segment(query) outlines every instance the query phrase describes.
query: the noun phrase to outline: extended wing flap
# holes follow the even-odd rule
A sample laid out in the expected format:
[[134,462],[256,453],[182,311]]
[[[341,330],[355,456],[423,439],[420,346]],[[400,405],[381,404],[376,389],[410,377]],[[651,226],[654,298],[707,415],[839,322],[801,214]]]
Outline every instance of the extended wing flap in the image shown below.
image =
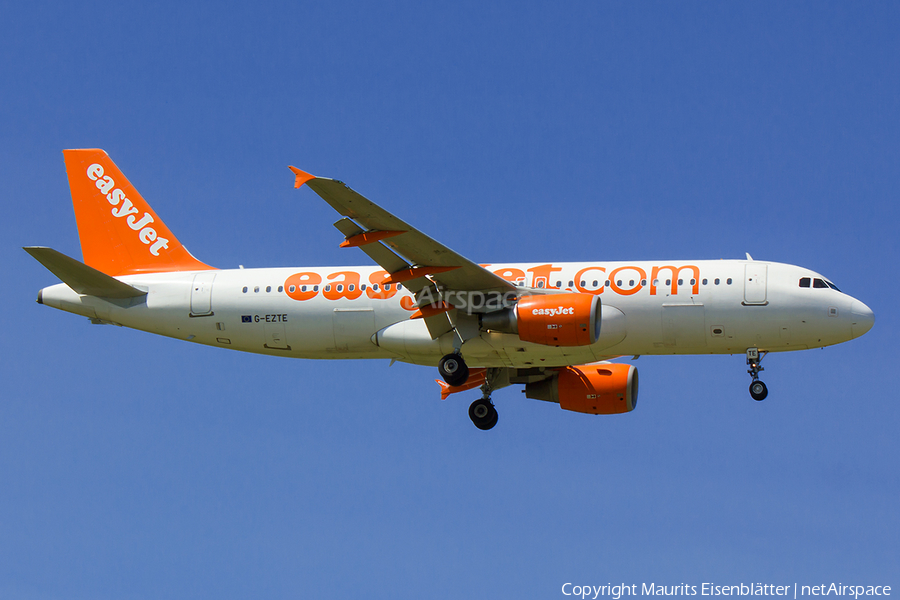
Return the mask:
[[[430,275],[432,279],[451,289],[473,291],[484,291],[491,290],[512,291],[516,288],[511,283],[488,271],[421,232],[356,192],[340,181],[312,176],[292,167],[298,185],[306,184],[340,214],[351,219],[367,231],[388,231],[396,233],[391,237],[375,243],[360,246],[364,251],[368,248],[373,249],[382,244],[414,266],[457,267],[452,270]],[[386,266],[375,260],[392,273]]]
[[106,298],[124,299],[143,296],[147,293],[112,277],[48,247],[24,247],[23,249],[76,292],[81,294]]

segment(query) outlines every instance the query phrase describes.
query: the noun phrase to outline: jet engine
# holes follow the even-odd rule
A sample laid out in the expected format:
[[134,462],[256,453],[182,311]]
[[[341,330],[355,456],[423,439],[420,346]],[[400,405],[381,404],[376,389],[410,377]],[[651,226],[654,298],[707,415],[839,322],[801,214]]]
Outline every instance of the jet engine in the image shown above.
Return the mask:
[[516,333],[522,341],[551,346],[583,346],[593,344],[599,338],[601,322],[601,304],[597,295],[577,293],[565,293],[561,294],[522,296],[515,307],[481,315],[481,328],[508,333]]
[[638,378],[637,369],[631,365],[612,363],[590,365],[572,366],[559,369],[552,377],[536,382],[526,384],[525,393],[527,398],[538,399],[558,403],[562,409],[589,414],[616,414],[629,412],[635,408],[638,395]]

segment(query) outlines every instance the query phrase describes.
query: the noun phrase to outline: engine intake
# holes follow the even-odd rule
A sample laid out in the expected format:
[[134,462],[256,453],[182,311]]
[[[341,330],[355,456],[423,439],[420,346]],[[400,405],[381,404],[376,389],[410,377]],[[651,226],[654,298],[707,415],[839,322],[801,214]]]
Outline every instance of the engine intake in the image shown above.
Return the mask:
[[632,411],[636,406],[638,394],[638,378],[637,369],[631,365],[612,363],[605,364],[563,367],[550,378],[527,384],[525,390],[526,397],[558,403],[562,409],[589,414],[618,414]]

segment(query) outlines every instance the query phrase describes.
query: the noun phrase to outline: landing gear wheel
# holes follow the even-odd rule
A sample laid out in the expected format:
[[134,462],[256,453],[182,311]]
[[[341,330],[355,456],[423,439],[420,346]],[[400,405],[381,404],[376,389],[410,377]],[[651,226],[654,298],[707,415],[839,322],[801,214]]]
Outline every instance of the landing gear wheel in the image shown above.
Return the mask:
[[749,391],[752,398],[757,401],[761,401],[765,399],[768,393],[766,385],[758,378],[760,372],[765,369],[761,365],[762,360],[768,353],[768,351],[761,351],[757,348],[748,348],[746,352],[746,361],[749,367],[748,372],[752,379]]
[[484,430],[488,430],[494,427],[498,420],[498,414],[495,408],[489,398],[482,398],[473,402],[469,408],[469,414],[470,418],[477,428]]
[[441,358],[438,366],[439,372],[444,381],[451,386],[459,386],[466,382],[469,376],[469,370],[461,355],[457,354],[448,354]]
[[757,401],[763,401],[767,396],[768,392],[767,387],[764,382],[757,380],[752,382],[749,388],[749,391],[752,398]]

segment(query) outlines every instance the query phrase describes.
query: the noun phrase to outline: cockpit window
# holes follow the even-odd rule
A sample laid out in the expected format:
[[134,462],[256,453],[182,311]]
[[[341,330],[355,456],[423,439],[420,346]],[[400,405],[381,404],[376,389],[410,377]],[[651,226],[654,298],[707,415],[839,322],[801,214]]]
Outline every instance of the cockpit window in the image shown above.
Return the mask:
[[826,288],[828,287],[826,283],[821,279],[817,278],[816,277],[813,281],[813,287],[816,288]]
[[811,278],[809,277],[804,277],[799,280],[799,287],[804,288],[809,288],[811,283]]
[[831,282],[827,280],[825,280],[825,282],[828,286],[829,287],[835,290],[840,292],[840,290]]

